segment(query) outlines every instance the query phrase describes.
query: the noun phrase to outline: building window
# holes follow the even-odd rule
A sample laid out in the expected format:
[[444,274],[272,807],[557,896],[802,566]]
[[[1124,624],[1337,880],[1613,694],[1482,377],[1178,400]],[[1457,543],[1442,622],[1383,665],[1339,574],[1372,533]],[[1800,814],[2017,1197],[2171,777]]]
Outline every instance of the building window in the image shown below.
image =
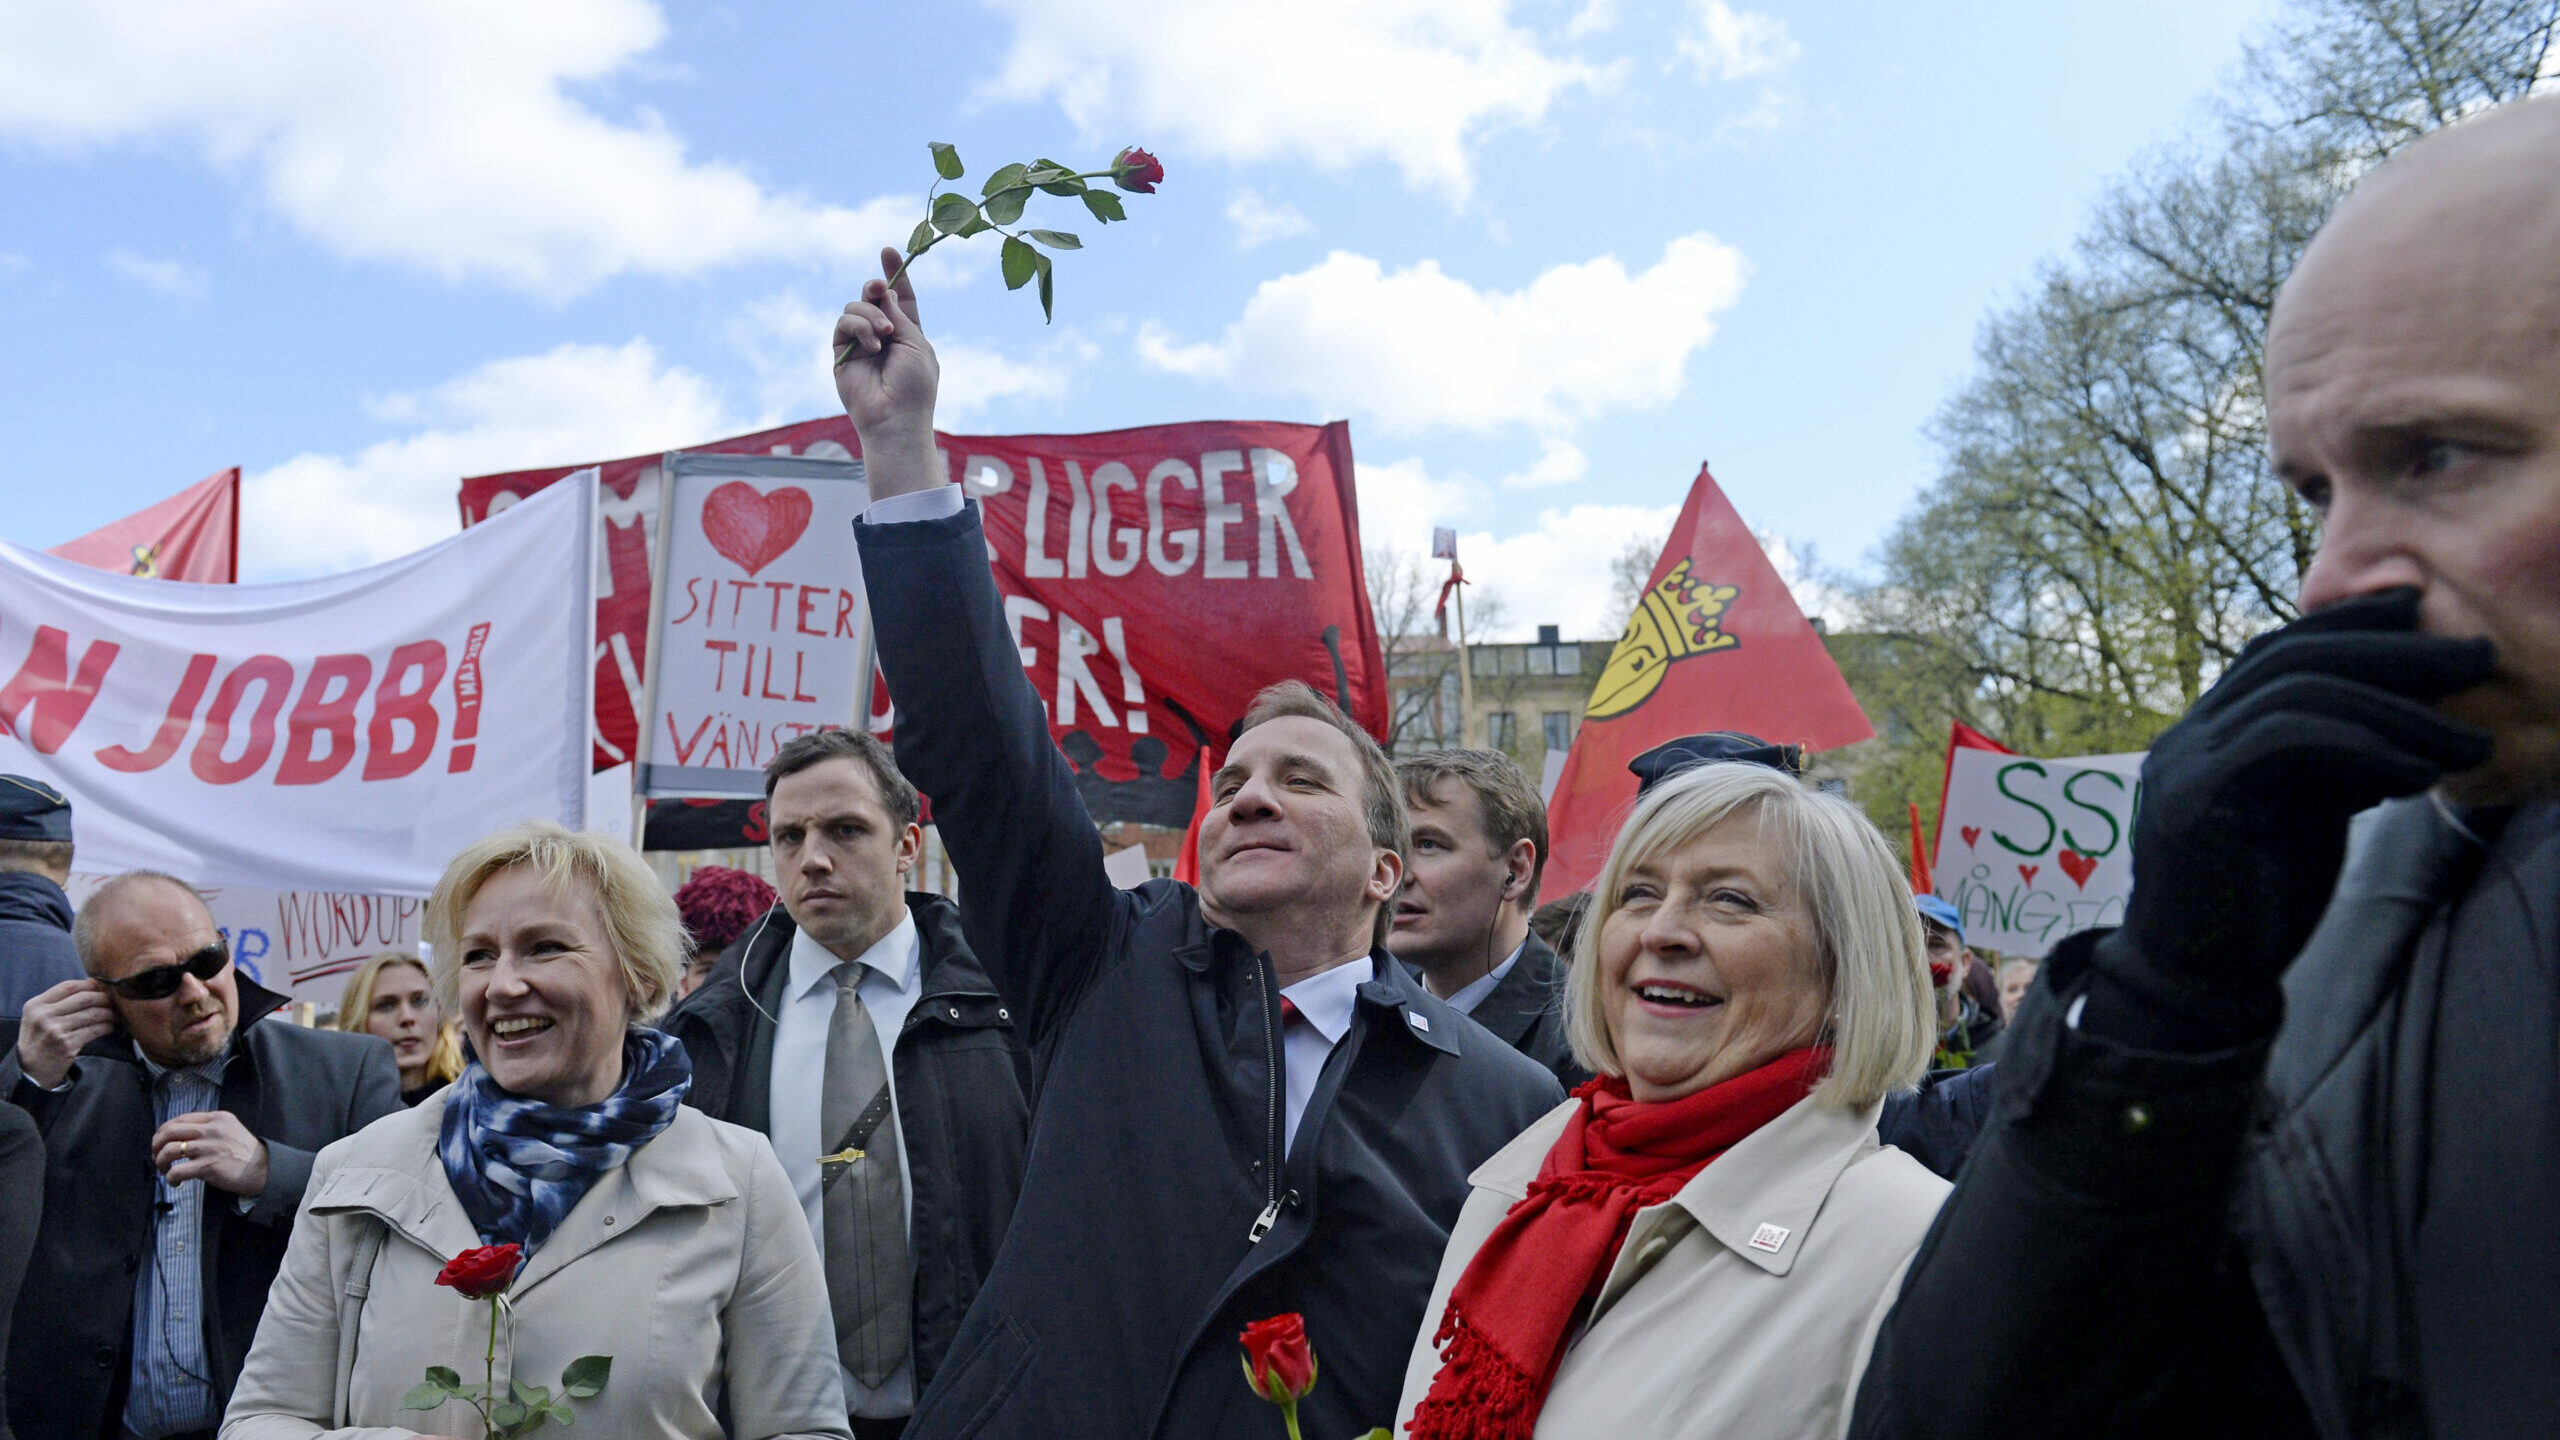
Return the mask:
[[1485,645],[1472,646],[1473,658],[1471,662],[1473,673],[1478,676],[1494,676],[1500,672],[1502,647]]
[[1572,716],[1570,712],[1558,711],[1546,711],[1542,715],[1545,746],[1550,751],[1561,751],[1570,747],[1572,736]]
[[1508,711],[1495,711],[1488,714],[1488,743],[1492,748],[1506,750],[1513,748],[1516,742],[1516,714]]
[[1574,676],[1580,673],[1582,664],[1579,644],[1568,643],[1557,646],[1554,650],[1555,657],[1554,670],[1558,676]]
[[1555,653],[1553,647],[1530,647],[1526,653],[1526,668],[1529,675],[1544,676],[1555,673],[1554,661]]

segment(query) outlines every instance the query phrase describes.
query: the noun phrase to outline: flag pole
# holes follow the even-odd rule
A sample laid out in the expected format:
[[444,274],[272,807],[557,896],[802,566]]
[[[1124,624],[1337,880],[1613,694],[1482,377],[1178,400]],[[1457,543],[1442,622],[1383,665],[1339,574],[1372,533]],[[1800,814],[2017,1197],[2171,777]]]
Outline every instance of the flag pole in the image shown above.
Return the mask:
[[[1472,681],[1464,609],[1463,588],[1461,584],[1453,598],[1456,606],[1457,656],[1461,695],[1460,746],[1472,749],[1475,745]],[[1453,559],[1453,574],[1457,568]]]

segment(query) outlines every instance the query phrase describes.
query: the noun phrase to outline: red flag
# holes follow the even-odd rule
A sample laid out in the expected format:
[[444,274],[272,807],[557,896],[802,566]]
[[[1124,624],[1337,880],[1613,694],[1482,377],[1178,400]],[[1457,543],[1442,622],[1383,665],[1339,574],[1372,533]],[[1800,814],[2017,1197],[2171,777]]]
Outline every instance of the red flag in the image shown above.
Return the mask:
[[1594,880],[1635,797],[1637,783],[1626,764],[1644,751],[1679,736],[1733,729],[1819,751],[1870,738],[1872,729],[1823,645],[1741,519],[1703,465],[1640,601],[1597,684],[1551,801],[1548,894],[1570,894]]
[[[1942,778],[1941,802],[1938,811],[1939,821],[1942,828],[1947,790],[1951,781],[1953,756],[1958,749],[1982,749],[2004,754],[2015,754],[2015,751],[1959,720],[1951,721],[1951,728]],[[1916,842],[1917,832],[1915,827],[1914,837]]]
[[1201,831],[1205,817],[1212,805],[1211,777],[1219,761],[1204,745],[1196,753],[1198,774],[1193,812],[1174,865],[1172,879],[1197,887],[1200,882],[1199,847]]
[[92,568],[133,575],[203,583],[236,583],[240,470],[236,467],[218,473],[160,502],[46,552]]
[[1910,837],[1909,845],[1910,867],[1910,884],[1915,895],[1934,892],[1934,882],[1922,837],[1922,828],[1916,802],[1908,802]]

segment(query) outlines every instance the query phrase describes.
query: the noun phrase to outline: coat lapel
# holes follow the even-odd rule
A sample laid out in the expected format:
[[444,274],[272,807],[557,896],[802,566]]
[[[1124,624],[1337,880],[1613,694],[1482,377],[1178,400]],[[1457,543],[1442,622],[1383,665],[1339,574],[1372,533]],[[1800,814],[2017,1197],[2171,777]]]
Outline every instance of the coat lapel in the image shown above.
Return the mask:
[[603,1175],[569,1212],[526,1264],[513,1290],[520,1295],[599,1247],[633,1232],[651,1215],[662,1209],[711,1207],[737,1200],[740,1192],[720,1162],[717,1140],[707,1133],[694,1133],[713,1123],[699,1112],[683,1106],[672,1123],[626,1162]]

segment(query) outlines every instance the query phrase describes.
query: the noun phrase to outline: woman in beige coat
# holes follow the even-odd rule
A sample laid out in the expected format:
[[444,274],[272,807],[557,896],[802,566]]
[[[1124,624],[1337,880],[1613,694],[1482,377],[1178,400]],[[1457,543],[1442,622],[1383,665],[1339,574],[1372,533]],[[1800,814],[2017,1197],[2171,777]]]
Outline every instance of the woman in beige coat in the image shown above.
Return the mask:
[[1603,869],[1564,998],[1576,1058],[1601,1075],[1476,1170],[1409,1363],[1397,1431],[1422,1440],[1606,1437],[1618,1440],[1792,1440],[1841,1434],[1873,1336],[1948,1186],[1875,1135],[1884,1094],[1918,1080],[1935,1036],[1921,929],[1889,848],[1861,814],[1782,771],[1742,762],[1682,770],[1643,795]]
[[[462,1399],[415,1411],[401,1406],[432,1365],[479,1384],[490,1364],[501,1395],[520,1383],[564,1395],[563,1369],[583,1355],[612,1358],[601,1394],[568,1400],[577,1434],[695,1440],[849,1436],[832,1322],[813,1239],[789,1182],[764,1138],[681,1105],[691,1077],[683,1049],[641,1025],[671,998],[685,949],[681,921],[646,866],[627,845],[531,824],[476,843],[451,863],[425,913],[441,1004],[460,1016],[475,1057],[460,1079],[416,1108],[380,1121],[320,1153],[282,1268],[225,1417],[222,1440],[479,1438],[481,1416]],[[436,1283],[453,1257],[483,1245],[520,1245],[524,1257],[502,1308]]]

